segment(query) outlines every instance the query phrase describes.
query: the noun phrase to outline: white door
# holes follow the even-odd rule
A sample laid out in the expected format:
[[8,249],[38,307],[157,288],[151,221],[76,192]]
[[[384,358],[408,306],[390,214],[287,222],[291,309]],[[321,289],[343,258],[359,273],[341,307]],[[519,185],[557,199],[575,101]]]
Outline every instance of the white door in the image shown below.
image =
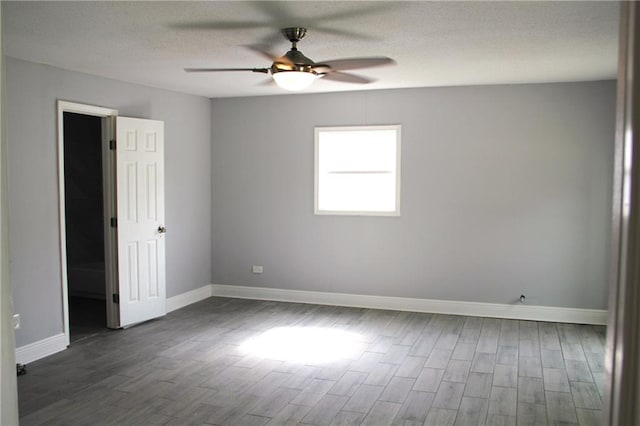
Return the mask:
[[116,117],[116,175],[117,209],[118,285],[118,301],[120,321],[119,325],[123,327],[161,316],[166,315],[164,212],[164,122],[123,117]]

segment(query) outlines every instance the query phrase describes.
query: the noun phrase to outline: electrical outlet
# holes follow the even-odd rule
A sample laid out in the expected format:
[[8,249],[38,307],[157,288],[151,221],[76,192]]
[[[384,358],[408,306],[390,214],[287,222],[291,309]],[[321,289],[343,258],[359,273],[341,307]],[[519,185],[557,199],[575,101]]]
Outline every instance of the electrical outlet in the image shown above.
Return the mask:
[[259,265],[253,265],[252,268],[252,272],[255,274],[262,274],[263,272],[263,266]]
[[20,315],[18,314],[14,314],[13,317],[13,326],[15,330],[20,329]]

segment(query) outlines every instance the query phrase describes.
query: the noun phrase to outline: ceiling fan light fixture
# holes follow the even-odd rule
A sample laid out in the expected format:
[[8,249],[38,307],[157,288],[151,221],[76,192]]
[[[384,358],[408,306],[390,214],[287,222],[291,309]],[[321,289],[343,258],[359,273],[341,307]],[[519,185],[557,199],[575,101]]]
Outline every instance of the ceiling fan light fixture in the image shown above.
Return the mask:
[[277,85],[285,90],[294,91],[301,91],[311,86],[318,76],[314,72],[296,71],[281,71],[279,72],[273,73],[273,78]]

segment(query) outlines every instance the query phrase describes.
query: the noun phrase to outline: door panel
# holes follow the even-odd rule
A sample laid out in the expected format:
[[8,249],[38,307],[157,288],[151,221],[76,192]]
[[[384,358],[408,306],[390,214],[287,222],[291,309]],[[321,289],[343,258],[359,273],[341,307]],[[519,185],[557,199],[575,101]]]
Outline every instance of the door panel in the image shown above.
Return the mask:
[[120,326],[123,327],[161,316],[166,314],[165,251],[164,226],[164,123],[159,121],[137,119],[118,116],[116,127],[117,142],[116,146],[117,216],[118,262]]

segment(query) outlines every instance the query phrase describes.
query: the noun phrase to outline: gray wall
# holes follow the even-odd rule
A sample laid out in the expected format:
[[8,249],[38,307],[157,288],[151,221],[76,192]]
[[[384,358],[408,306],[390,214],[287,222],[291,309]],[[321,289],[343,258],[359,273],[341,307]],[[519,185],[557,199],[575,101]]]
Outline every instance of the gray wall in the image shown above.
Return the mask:
[[62,313],[57,171],[56,103],[58,99],[118,109],[120,115],[165,121],[165,150],[166,250],[167,297],[174,296],[210,283],[210,219],[211,215],[210,134],[210,103],[208,99],[116,81],[27,62],[7,57],[6,64],[6,113],[7,121],[10,249],[15,312],[21,314],[21,329],[16,333],[17,347],[63,332]]
[[[0,425],[19,425],[17,385],[17,380],[14,368],[15,364],[15,336],[13,328],[13,294],[10,280],[9,265],[8,214],[7,191],[7,163],[5,129],[6,124],[5,117],[5,103],[1,101],[0,106]],[[5,92],[5,60],[0,47],[0,99],[4,99]],[[0,46],[2,46],[2,32],[0,28]],[[2,5],[0,5],[0,16],[2,13]]]
[[[9,202],[12,275],[16,312],[21,314],[22,328],[16,335],[18,347],[62,332],[62,310],[59,255],[56,118],[56,99],[117,108],[122,115],[166,121],[167,296],[171,297],[210,283],[481,302],[510,303],[524,292],[530,304],[606,309],[615,101],[615,82],[440,88],[213,100],[101,78],[7,58],[6,80]],[[313,215],[313,129],[315,125],[402,124],[402,217],[338,217]],[[265,265],[263,275],[251,274],[252,264]]]
[[[580,83],[438,88],[212,100],[212,277],[215,284],[258,286],[288,289],[512,304],[524,292],[529,304],[553,306],[607,309],[615,101],[615,81]],[[402,124],[402,217],[313,216],[313,126],[383,124]],[[264,265],[263,275],[251,274],[252,264]]]

